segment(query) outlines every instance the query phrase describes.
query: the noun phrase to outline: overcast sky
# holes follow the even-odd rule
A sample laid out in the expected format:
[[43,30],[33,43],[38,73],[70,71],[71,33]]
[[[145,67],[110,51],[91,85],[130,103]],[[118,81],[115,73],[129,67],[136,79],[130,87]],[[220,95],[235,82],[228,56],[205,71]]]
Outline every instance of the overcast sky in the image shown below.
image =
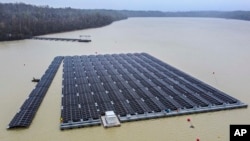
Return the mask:
[[148,10],[171,11],[179,11],[202,10],[220,10],[224,11],[241,10],[245,10],[250,11],[250,0],[0,0],[0,2],[5,3],[10,3],[21,2],[29,4],[38,5],[48,5],[51,7],[68,7],[84,9],[106,9],[125,10],[123,9],[130,10]]

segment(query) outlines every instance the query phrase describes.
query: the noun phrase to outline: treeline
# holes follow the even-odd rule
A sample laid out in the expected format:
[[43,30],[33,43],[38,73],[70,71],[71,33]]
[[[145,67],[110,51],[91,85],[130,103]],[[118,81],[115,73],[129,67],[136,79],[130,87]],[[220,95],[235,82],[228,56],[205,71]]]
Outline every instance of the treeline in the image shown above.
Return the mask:
[[220,18],[233,19],[246,20],[250,20],[250,11],[232,11],[228,12],[227,10],[227,12],[223,11],[191,11],[189,12],[165,12],[165,15],[168,17],[203,17]]
[[219,18],[234,19],[245,20],[249,20],[250,22],[250,11],[229,11],[231,12],[225,11],[197,11],[179,12],[170,12],[152,11],[134,11],[122,10],[121,13],[128,17],[204,17]]
[[86,10],[67,8],[51,8],[48,6],[40,6],[28,5],[23,3],[7,4],[0,3],[0,41],[22,39],[27,38],[38,35],[68,31],[90,28],[99,27],[107,25],[115,21],[125,19],[128,17],[203,17],[222,18],[233,19],[246,20],[250,20],[250,11],[234,11],[230,12],[214,11],[200,11],[178,12],[172,12],[150,11],[139,11],[117,10]]
[[120,10],[119,12],[128,17],[166,17],[166,14],[164,12],[158,11],[134,11],[124,10]]
[[107,25],[115,21],[124,19],[127,17],[122,14],[116,11],[110,10],[84,10],[68,8],[51,8],[47,6],[39,6],[29,5],[21,3],[11,4],[6,4],[0,3],[0,41],[7,40],[11,40],[22,39],[27,38],[33,36],[59,32],[90,28],[99,27]]

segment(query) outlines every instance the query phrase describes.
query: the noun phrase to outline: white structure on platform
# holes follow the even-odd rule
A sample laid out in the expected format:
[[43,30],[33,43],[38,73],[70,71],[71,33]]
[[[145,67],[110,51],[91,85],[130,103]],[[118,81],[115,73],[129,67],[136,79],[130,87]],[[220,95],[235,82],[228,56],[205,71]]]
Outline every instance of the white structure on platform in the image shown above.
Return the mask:
[[106,111],[105,114],[105,119],[108,125],[109,124],[115,124],[117,120],[117,118],[114,112],[115,111]]
[[106,111],[105,114],[105,116],[102,116],[101,119],[104,127],[111,127],[120,126],[120,122],[118,118],[114,112],[115,111]]

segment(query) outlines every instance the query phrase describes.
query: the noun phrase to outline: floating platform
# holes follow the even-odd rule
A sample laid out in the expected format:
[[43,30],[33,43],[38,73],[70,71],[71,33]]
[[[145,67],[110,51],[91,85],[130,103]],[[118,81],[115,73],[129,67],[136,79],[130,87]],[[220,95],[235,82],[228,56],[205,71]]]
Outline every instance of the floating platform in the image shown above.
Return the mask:
[[89,38],[84,39],[80,39],[66,38],[60,38],[46,37],[32,37],[31,39],[39,40],[43,40],[58,41],[64,41],[79,42],[91,42],[91,39]]
[[36,86],[29,95],[29,96],[25,101],[21,107],[18,113],[16,113],[16,114],[9,124],[7,128],[9,129],[12,128],[20,128],[29,127],[45,95],[49,87],[52,82],[55,75],[63,59],[63,57],[56,57],[52,62],[48,69],[47,69],[45,73],[42,77],[40,81],[38,82]]
[[120,122],[116,114],[112,111],[106,111],[104,116],[101,116],[101,120],[103,125],[103,127],[108,128],[113,127],[117,127],[121,126]]
[[19,111],[10,122],[8,128],[14,128],[29,127],[59,67],[63,59],[63,70],[61,114],[61,118],[60,130],[99,125],[104,124],[104,126],[109,127],[101,117],[107,111],[114,111],[120,122],[124,122],[155,118],[181,115],[214,111],[247,107],[248,105],[243,103],[239,100],[219,90],[214,88],[195,78],[161,61],[146,53],[135,53],[133,54],[112,54],[100,55],[55,57],[55,58],[25,102],[24,102]]
[[63,70],[61,120],[60,129],[67,129],[98,125],[102,122],[100,118],[106,111],[114,111],[121,122],[133,121],[138,120],[172,116],[221,110],[246,107],[247,105],[223,92],[210,86],[179,70],[145,53],[136,53],[134,54],[123,54],[76,56],[64,56]]

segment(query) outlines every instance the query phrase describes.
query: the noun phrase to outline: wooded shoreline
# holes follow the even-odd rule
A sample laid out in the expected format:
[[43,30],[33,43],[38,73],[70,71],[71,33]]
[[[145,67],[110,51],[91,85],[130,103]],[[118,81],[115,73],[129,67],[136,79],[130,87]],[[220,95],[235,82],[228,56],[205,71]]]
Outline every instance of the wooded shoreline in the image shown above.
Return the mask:
[[176,12],[149,11],[140,11],[118,10],[88,10],[68,8],[52,8],[48,6],[38,6],[30,5],[22,3],[0,3],[0,41],[16,40],[29,38],[33,36],[69,31],[84,29],[100,27],[108,25],[115,21],[126,19],[130,17],[201,17],[222,18],[231,19],[246,20],[250,21],[250,11],[198,11]]
[[93,28],[104,26],[110,24],[114,21],[125,19],[128,18],[120,13],[116,11],[112,10],[86,10],[67,8],[51,8],[47,6],[39,6],[29,5],[21,3],[11,4],[0,4],[0,41],[9,40],[13,40],[29,38],[33,36],[69,31],[82,29]]

